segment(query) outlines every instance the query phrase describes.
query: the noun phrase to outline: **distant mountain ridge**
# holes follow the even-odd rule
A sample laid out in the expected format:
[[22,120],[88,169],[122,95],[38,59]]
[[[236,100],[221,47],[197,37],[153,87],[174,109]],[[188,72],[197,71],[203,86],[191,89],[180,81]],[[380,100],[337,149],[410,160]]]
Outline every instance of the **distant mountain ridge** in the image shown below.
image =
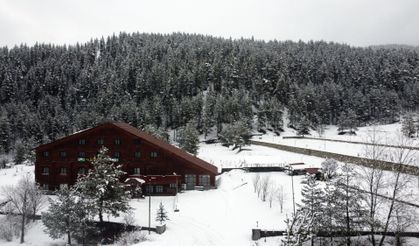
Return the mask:
[[387,44],[385,45],[374,45],[370,46],[371,48],[376,49],[406,49],[410,50],[419,51],[419,46],[415,46],[402,44]]

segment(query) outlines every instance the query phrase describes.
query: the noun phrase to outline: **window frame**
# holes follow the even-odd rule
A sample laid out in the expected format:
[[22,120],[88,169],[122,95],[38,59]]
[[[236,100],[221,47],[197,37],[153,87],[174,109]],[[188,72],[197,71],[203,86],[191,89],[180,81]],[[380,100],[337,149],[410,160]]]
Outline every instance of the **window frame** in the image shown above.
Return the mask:
[[163,185],[155,185],[154,187],[155,193],[163,193],[164,192],[164,188]]
[[[59,175],[63,176],[67,176],[68,174],[68,168],[66,167],[60,167]],[[66,172],[63,172],[64,171]]]
[[150,158],[157,158],[158,156],[158,152],[156,151],[151,151],[150,154]]
[[134,158],[136,159],[140,159],[141,157],[141,151],[135,151],[134,154]]
[[116,145],[121,145],[122,143],[122,142],[120,138],[115,138],[114,143]]
[[50,174],[50,170],[49,167],[42,167],[42,170],[41,175],[46,176],[48,176]]
[[98,138],[96,141],[97,145],[104,145],[104,138]]
[[60,151],[59,154],[60,158],[65,159],[63,158],[67,158],[67,152],[65,151]]
[[[141,168],[137,167],[134,167],[133,170],[133,175],[140,175],[141,173]],[[135,171],[139,170],[138,171],[138,172]]]
[[50,156],[50,155],[49,151],[44,151],[42,155],[43,155],[44,158],[49,158]]

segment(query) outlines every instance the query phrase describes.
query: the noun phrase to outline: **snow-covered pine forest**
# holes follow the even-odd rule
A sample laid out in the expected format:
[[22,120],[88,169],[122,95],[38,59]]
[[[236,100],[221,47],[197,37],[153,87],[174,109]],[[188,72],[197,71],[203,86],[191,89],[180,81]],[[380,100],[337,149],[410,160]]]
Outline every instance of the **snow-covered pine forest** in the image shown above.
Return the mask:
[[242,125],[263,131],[269,129],[279,133],[283,128],[283,111],[288,110],[289,126],[298,129],[315,128],[323,124],[337,124],[349,121],[358,126],[370,123],[390,123],[396,121],[401,112],[416,109],[419,104],[419,56],[416,50],[400,47],[393,48],[381,47],[359,48],[341,44],[324,42],[262,41],[247,39],[234,40],[201,35],[174,33],[169,35],[132,33],[116,35],[70,46],[44,44],[0,48],[0,153],[24,153],[38,144],[47,142],[105,120],[119,120],[164,136],[167,129],[177,129],[190,123],[204,136],[211,131],[221,132],[223,127],[240,120]]

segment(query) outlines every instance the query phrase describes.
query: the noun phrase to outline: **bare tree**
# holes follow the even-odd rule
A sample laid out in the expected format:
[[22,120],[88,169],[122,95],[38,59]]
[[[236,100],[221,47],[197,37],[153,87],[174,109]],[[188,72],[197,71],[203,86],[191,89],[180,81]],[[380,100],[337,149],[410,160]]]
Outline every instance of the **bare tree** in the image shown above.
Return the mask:
[[283,213],[283,207],[285,199],[284,188],[283,190],[283,185],[280,185],[276,190],[276,198],[278,201],[280,208],[280,212]]
[[338,167],[337,161],[333,159],[329,159],[329,158],[327,159],[321,163],[321,169],[325,179],[329,180],[329,179],[333,178],[336,174]]
[[257,192],[260,181],[260,174],[255,174],[253,177],[253,186],[255,194]]
[[261,186],[260,184],[261,190],[261,199],[262,201],[266,201],[266,200],[268,193],[271,181],[270,183],[270,176],[264,176],[261,181]]
[[389,187],[391,190],[391,198],[388,209],[387,215],[385,219],[383,230],[384,233],[379,243],[379,246],[383,246],[386,235],[385,234],[388,230],[391,220],[395,211],[396,200],[402,197],[403,192],[407,190],[407,187],[411,180],[410,176],[402,174],[403,165],[411,165],[415,163],[416,157],[417,152],[412,148],[405,148],[405,146],[413,147],[413,143],[410,139],[405,137],[402,133],[398,133],[398,142],[397,146],[400,148],[395,148],[389,152],[391,161],[396,164],[391,174],[391,179],[387,178]]
[[275,187],[273,186],[271,182],[270,183],[268,186],[268,195],[267,195],[270,207],[271,208],[272,208],[272,204],[275,197]]
[[366,144],[364,147],[364,157],[369,160],[365,163],[367,167],[360,167],[358,174],[362,182],[360,184],[363,190],[367,191],[363,197],[368,209],[368,214],[366,217],[366,221],[368,225],[370,232],[370,239],[373,246],[376,246],[375,234],[378,228],[380,223],[377,217],[378,211],[380,207],[381,200],[379,198],[379,193],[385,188],[384,175],[384,171],[377,166],[378,164],[377,160],[382,160],[386,155],[387,149],[381,145],[381,141],[377,134],[377,129],[374,127],[372,131],[368,136],[366,140]]
[[3,194],[6,199],[11,203],[14,210],[21,218],[21,228],[20,243],[24,243],[25,230],[26,220],[27,215],[31,212],[30,190],[33,185],[33,181],[30,175],[26,175],[20,179],[17,185],[12,185],[3,187]]
[[[35,182],[33,182],[29,184],[29,191],[28,196],[29,194],[29,200],[30,204],[31,214],[33,217],[33,221],[35,221],[35,217],[37,212],[41,209],[42,209],[45,204],[46,200],[41,191],[39,188],[39,184],[38,186]],[[31,176],[30,177],[32,180]]]
[[403,203],[396,203],[394,207],[393,214],[392,222],[391,224],[391,228],[393,231],[394,229],[396,242],[395,243],[396,246],[400,246],[404,243],[403,242],[402,238],[400,237],[400,233],[406,231],[406,229],[414,225],[418,225],[418,216],[416,212],[416,208],[410,206]]

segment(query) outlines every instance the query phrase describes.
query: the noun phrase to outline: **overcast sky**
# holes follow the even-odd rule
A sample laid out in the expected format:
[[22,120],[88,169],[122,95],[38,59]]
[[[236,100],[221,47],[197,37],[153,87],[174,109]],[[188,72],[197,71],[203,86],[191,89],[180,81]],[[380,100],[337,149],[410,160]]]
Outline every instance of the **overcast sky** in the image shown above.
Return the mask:
[[200,0],[0,0],[0,46],[12,46],[22,43],[31,45],[37,42],[43,42],[59,44],[72,44],[122,31],[164,33],[181,32],[207,34],[231,38],[250,37],[267,40],[324,40],[350,44],[356,46],[364,46],[376,44],[400,44],[419,45],[419,0],[208,0],[204,1]]

